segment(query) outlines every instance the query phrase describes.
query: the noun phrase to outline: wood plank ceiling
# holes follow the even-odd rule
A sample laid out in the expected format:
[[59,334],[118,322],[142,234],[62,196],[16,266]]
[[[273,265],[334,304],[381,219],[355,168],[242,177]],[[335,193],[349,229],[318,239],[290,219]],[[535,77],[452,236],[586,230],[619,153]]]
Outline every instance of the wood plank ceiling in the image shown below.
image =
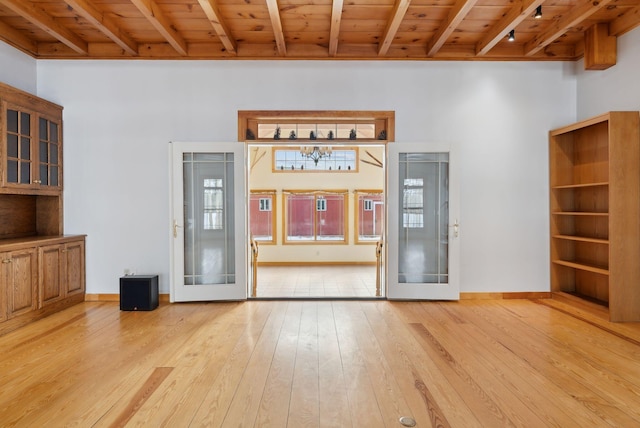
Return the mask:
[[[601,49],[600,44],[613,42],[614,54],[616,37],[640,25],[640,0],[0,0],[0,39],[36,58],[43,59],[80,58],[112,59],[125,58],[158,59],[363,59],[390,60],[399,59],[434,60],[577,60],[592,49]],[[540,5],[543,17],[538,19],[533,16]],[[515,40],[510,42],[506,36],[514,29]]]

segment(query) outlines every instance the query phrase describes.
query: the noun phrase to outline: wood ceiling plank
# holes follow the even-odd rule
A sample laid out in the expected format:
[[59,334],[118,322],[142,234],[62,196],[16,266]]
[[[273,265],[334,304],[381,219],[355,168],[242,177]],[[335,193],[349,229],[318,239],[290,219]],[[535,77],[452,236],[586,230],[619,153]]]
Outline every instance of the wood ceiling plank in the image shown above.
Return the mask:
[[438,31],[430,41],[427,47],[427,55],[432,58],[445,43],[449,37],[472,8],[478,0],[457,0],[447,17],[446,21],[442,23]]
[[639,6],[627,11],[620,17],[616,19],[609,24],[609,34],[612,36],[619,36],[635,28],[640,25],[640,6]]
[[286,56],[287,52],[287,47],[285,42],[283,29],[277,0],[266,0],[267,5],[269,12],[270,17],[275,39],[277,49],[280,56]]
[[592,15],[612,2],[614,0],[598,0],[600,1],[587,0],[578,6],[571,8],[568,14],[564,15],[561,19],[555,21],[544,31],[538,34],[530,41],[525,45],[524,54],[530,56],[535,54],[556,40],[568,31],[574,26],[587,19]]
[[509,11],[508,13],[487,31],[483,38],[476,44],[476,55],[481,56],[485,55],[501,40],[506,36],[507,32],[514,28],[523,21],[532,15],[537,7],[542,4],[544,0],[518,0]]
[[198,0],[198,2],[205,13],[221,42],[230,53],[237,53],[237,44],[225,22],[222,18],[216,1],[212,0]]
[[79,14],[129,54],[135,56],[138,54],[138,47],[136,42],[132,39],[108,16],[107,16],[87,0],[65,0],[67,4],[73,8],[75,12]]
[[332,7],[331,22],[329,42],[329,55],[333,57],[337,54],[340,31],[342,16],[343,4],[343,0],[333,0]]
[[173,28],[171,23],[154,0],[130,0],[163,37],[177,52],[184,56],[188,55],[187,43],[177,31]]
[[4,22],[0,21],[0,39],[11,45],[16,47],[21,50],[26,52],[33,56],[37,56],[37,43],[31,39],[27,37],[21,32],[16,30],[12,27],[3,23]]
[[394,6],[391,19],[389,21],[382,37],[382,41],[379,45],[378,55],[383,56],[387,53],[400,26],[406,14],[407,10],[411,3],[411,0],[397,0]]
[[50,35],[72,49],[76,52],[84,55],[88,54],[88,44],[77,35],[58,23],[43,10],[34,6],[33,4],[18,0],[0,0],[0,4],[19,14],[33,24],[37,26]]

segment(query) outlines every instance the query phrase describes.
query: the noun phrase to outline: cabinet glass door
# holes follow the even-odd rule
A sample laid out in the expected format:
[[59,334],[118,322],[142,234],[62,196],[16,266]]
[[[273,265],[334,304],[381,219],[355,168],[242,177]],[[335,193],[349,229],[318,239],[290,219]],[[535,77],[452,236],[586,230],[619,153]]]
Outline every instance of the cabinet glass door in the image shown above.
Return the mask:
[[246,259],[248,250],[245,229],[246,223],[244,153],[244,145],[239,143],[172,143],[172,264],[171,301],[241,300],[247,298]]
[[39,184],[46,186],[51,186],[55,187],[59,186],[60,161],[59,128],[58,124],[40,116],[39,121]]
[[11,108],[6,108],[6,137],[7,141],[6,164],[6,183],[20,184],[31,185],[32,164],[32,137],[31,114]]
[[452,155],[449,145],[393,143],[387,146],[389,151],[388,190],[388,236],[387,258],[388,262],[387,281],[387,296],[391,299],[445,299],[454,300],[459,298],[458,268],[459,264],[459,236],[457,219],[458,196],[455,170],[452,163]]

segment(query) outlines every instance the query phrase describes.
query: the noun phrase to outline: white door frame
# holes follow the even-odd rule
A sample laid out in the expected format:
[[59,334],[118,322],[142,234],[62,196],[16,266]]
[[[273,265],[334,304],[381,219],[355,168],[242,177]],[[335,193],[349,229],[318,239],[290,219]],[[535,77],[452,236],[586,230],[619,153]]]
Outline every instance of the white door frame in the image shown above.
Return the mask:
[[[169,229],[171,246],[170,267],[170,301],[202,301],[225,300],[247,300],[247,266],[248,248],[247,231],[246,176],[247,172],[246,151],[246,146],[236,143],[172,142],[169,145],[170,194],[170,211],[171,215]],[[234,254],[235,266],[235,282],[228,284],[209,284],[194,286],[188,286],[184,284],[184,248],[183,167],[182,156],[183,152],[204,153],[234,153],[234,210],[235,214],[234,229],[234,236],[239,237],[235,242]]]
[[[386,297],[390,300],[459,300],[460,242],[458,219],[459,215],[459,190],[457,166],[458,165],[457,154],[453,146],[448,143],[403,143],[395,142],[387,145],[387,182],[386,193],[387,197],[386,238]],[[398,257],[399,233],[399,206],[402,202],[399,192],[399,153],[449,153],[449,199],[448,242],[448,282],[444,284],[416,283],[399,283],[398,279],[399,263]]]

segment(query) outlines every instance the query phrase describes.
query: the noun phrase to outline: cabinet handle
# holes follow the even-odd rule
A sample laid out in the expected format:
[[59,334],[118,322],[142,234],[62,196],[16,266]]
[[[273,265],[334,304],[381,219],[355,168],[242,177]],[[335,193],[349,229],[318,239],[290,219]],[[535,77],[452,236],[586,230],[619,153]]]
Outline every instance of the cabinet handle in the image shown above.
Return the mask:
[[68,252],[68,250],[66,249],[62,249],[61,252],[64,253]]
[[41,180],[34,180],[34,183],[37,184],[41,184]]
[[12,262],[12,260],[10,259],[5,259],[1,262],[4,264],[7,264]]

